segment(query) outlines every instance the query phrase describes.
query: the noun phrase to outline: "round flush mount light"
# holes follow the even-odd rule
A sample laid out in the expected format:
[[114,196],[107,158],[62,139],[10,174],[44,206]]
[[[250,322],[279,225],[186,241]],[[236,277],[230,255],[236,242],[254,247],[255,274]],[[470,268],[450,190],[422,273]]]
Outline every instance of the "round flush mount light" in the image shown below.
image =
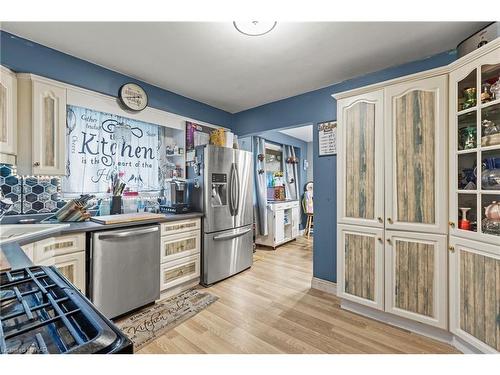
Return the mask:
[[260,36],[268,33],[273,30],[277,23],[276,21],[244,21],[242,22],[238,21],[234,21],[233,24],[236,29],[243,34],[251,36]]

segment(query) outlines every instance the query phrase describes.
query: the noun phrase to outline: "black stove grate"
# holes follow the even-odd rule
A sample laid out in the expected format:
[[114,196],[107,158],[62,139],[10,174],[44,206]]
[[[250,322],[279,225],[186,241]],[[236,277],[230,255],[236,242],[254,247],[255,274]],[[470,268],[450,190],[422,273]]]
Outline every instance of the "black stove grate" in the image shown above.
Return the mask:
[[118,336],[99,315],[93,309],[88,302],[51,268],[36,266],[0,274],[0,353],[87,353],[98,352],[115,341]]

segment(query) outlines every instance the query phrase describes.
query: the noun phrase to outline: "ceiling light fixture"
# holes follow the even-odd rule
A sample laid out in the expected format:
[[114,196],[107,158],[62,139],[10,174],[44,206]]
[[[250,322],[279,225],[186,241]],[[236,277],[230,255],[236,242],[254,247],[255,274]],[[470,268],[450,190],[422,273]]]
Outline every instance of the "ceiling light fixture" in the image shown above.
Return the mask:
[[248,21],[242,22],[238,21],[234,21],[233,24],[236,29],[241,33],[250,36],[260,36],[268,33],[273,30],[277,23],[276,21]]

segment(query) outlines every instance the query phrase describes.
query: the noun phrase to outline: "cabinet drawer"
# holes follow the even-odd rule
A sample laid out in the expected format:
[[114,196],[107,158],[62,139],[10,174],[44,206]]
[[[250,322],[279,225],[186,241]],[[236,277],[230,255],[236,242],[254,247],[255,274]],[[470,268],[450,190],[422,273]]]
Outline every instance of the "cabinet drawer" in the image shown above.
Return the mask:
[[74,235],[68,235],[55,238],[56,237],[49,238],[38,242],[34,244],[34,261],[36,265],[41,261],[58,255],[62,255],[85,250],[85,234],[76,234]]
[[85,295],[85,251],[81,251],[74,253],[60,255],[42,260],[38,265],[49,266],[55,266],[60,273],[65,277],[76,287]]
[[193,219],[171,222],[161,224],[161,236],[169,235],[174,234],[185,232],[187,231],[200,230],[201,226],[199,217],[195,219]]
[[200,254],[195,255],[179,259],[162,264],[160,270],[160,287],[161,291],[168,289],[183,283],[200,277]]
[[169,261],[196,254],[200,252],[200,231],[193,231],[185,233],[161,237],[160,243],[161,249],[161,262],[163,263]]
[[29,244],[21,247],[24,252],[29,259],[33,262],[34,260],[34,249],[35,245],[33,244]]

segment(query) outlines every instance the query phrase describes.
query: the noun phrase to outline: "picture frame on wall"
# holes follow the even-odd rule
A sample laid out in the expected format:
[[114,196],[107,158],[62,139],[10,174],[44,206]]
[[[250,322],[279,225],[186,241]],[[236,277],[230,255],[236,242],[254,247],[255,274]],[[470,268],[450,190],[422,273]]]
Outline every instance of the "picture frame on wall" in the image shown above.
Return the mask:
[[335,120],[319,123],[317,124],[318,138],[318,157],[337,155],[337,121]]

